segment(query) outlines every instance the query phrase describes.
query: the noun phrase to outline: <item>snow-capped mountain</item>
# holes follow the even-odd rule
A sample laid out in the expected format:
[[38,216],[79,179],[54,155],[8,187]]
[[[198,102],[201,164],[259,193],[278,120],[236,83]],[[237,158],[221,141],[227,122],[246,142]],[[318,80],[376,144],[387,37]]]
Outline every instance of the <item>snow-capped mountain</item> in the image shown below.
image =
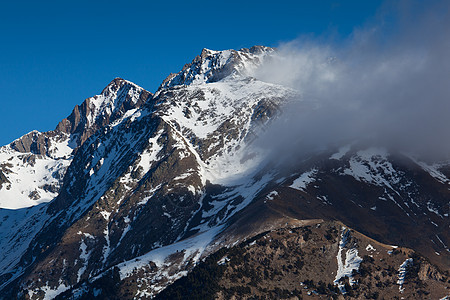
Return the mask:
[[73,151],[79,147],[94,132],[112,122],[121,122],[121,118],[125,117],[141,106],[152,94],[130,82],[116,78],[103,90],[101,94],[85,100],[81,106],[76,106],[70,116],[59,123],[55,130],[43,133],[37,131],[33,131],[7,145],[0,148],[1,174],[1,183],[4,188],[0,189],[0,207],[13,209],[33,206],[40,203],[49,202],[57,196],[63,176],[73,157]]
[[[330,234],[329,245],[328,259],[337,261],[334,270],[327,270],[330,284],[339,288],[328,293],[349,293],[340,278],[349,277],[351,286],[357,285],[352,276],[366,260],[357,254],[361,246],[347,243],[346,225],[367,236],[382,243],[412,248],[425,257],[413,262],[388,259],[390,266],[407,274],[407,264],[434,271],[421,277],[424,282],[430,279],[433,295],[443,297],[448,286],[449,236],[450,163],[429,164],[409,155],[390,152],[382,147],[362,146],[356,143],[322,151],[286,166],[268,158],[266,151],[254,142],[275,118],[280,118],[285,105],[299,96],[296,90],[253,78],[255,70],[277,51],[271,48],[256,46],[249,49],[218,51],[205,50],[178,73],[170,75],[153,94],[128,81],[116,78],[98,95],[87,99],[52,131],[44,133],[32,132],[0,149],[0,235],[0,296],[4,298],[42,299],[65,298],[82,299],[99,298],[104,299],[153,298],[181,277],[202,267],[202,261],[226,247],[231,250],[264,231],[291,229],[293,235],[311,220],[317,228],[326,220],[343,222],[323,225],[342,233]],[[417,286],[409,286],[403,275],[400,286],[409,296],[417,292]],[[318,261],[313,269],[325,266]],[[226,256],[222,256],[221,264],[226,265]],[[391,287],[385,295],[393,295]],[[310,243],[311,249],[320,244]]]

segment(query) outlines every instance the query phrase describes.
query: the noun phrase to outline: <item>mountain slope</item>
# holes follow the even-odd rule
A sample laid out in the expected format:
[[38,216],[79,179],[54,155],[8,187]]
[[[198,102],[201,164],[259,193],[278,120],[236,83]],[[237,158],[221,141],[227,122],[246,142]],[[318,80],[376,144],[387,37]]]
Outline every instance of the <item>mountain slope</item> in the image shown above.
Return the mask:
[[[77,105],[69,118],[62,121],[55,130],[43,133],[33,131],[8,145],[0,148],[1,167],[4,180],[0,190],[0,199],[2,219],[0,223],[2,235],[0,249],[3,279],[3,284],[19,275],[24,271],[15,265],[22,257],[31,241],[50,219],[54,218],[54,214],[48,211],[48,203],[58,196],[65,177],[66,170],[72,162],[74,153],[82,143],[96,127],[100,128],[112,114],[117,119],[124,115],[123,107],[139,107],[144,99],[148,99],[151,94],[134,84],[116,77],[100,95],[85,100],[81,106],[85,108],[80,110]],[[95,102],[108,103],[100,109],[95,110]],[[116,103],[117,109],[112,111],[111,107],[112,103]],[[74,124],[64,129],[61,124]],[[28,265],[29,261],[22,264]]]
[[0,189],[0,208],[19,208],[32,206],[41,203],[50,201],[57,196],[65,171],[72,159],[73,151],[79,147],[93,133],[111,122],[118,121],[142,105],[152,94],[132,83],[116,77],[104,90],[101,94],[85,100],[81,106],[76,106],[70,116],[59,123],[55,130],[43,133],[33,131],[7,145],[0,148],[0,154],[1,168],[3,176],[2,185]]
[[379,298],[392,299],[399,296],[409,299],[425,298],[438,299],[447,293],[445,286],[446,276],[441,274],[424,259],[409,249],[381,244],[339,223],[320,220],[311,220],[302,224],[292,222],[287,226],[261,233],[231,248],[222,248],[193,269],[191,273],[176,282],[158,295],[155,299],[229,299],[234,297],[240,299],[302,299],[317,298],[322,299],[337,298],[341,293],[350,298],[375,299]]

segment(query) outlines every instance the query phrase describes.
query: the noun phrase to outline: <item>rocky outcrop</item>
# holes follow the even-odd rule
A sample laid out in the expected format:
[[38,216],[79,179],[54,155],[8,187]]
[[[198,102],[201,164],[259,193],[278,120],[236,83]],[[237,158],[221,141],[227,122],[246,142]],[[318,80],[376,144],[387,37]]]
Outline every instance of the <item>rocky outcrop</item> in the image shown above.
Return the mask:
[[151,93],[136,85],[130,82],[120,78],[116,78],[103,89],[100,95],[88,98],[80,105],[75,106],[71,114],[60,122],[54,132],[60,132],[72,135],[76,135],[76,142],[78,146],[83,143],[97,130],[121,118],[128,111],[141,107],[148,99],[152,97]]
[[47,155],[51,142],[49,138],[46,134],[41,133],[37,131],[33,131],[29,133],[16,140],[10,144],[13,149],[19,152],[26,153],[31,153],[39,155]]

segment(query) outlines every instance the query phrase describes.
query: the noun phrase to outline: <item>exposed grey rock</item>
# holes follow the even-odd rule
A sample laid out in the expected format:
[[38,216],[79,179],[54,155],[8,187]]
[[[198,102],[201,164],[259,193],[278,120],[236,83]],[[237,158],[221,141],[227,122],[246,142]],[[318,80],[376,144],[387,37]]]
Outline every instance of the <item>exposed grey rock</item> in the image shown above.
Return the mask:
[[11,143],[11,147],[15,150],[25,153],[31,153],[41,155],[48,155],[48,149],[51,143],[49,139],[46,135],[36,131],[32,131]]
[[4,184],[6,185],[7,183],[11,183],[10,182],[7,178],[0,169],[0,189],[2,189]]

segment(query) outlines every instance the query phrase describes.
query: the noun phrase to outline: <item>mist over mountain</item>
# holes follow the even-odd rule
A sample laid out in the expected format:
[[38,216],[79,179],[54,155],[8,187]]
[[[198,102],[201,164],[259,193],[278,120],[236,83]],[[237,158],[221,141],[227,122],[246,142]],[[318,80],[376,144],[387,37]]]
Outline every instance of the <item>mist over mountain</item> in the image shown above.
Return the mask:
[[[450,151],[450,122],[448,116],[450,109],[448,98],[450,90],[447,80],[450,74],[449,3],[434,2],[429,5],[405,2],[386,12],[382,10],[376,20],[388,20],[383,23],[374,22],[358,30],[343,44],[335,45],[321,41],[302,39],[281,45],[276,54],[256,71],[255,77],[264,81],[285,85],[299,91],[300,96],[287,106],[284,117],[271,128],[270,137],[261,140],[282,139],[274,145],[283,145],[289,141],[297,141],[301,146],[321,148],[347,141],[364,140],[403,151],[409,151],[439,159],[447,159]],[[397,23],[393,30],[393,22]]]

